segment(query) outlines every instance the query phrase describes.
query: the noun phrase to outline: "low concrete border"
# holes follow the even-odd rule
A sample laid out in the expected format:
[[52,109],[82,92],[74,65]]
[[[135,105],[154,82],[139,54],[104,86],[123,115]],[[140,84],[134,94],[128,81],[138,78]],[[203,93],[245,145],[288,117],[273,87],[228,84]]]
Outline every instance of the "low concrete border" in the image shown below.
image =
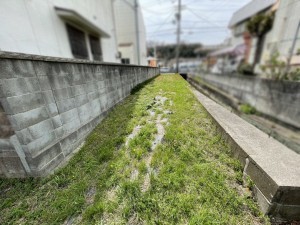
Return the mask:
[[248,175],[254,183],[254,194],[262,211],[272,217],[290,220],[300,220],[300,155],[299,155],[236,115],[202,94],[198,91],[194,91],[195,96],[204,107],[216,123],[223,137],[229,142],[232,147],[234,157],[238,158],[244,167],[244,173]]

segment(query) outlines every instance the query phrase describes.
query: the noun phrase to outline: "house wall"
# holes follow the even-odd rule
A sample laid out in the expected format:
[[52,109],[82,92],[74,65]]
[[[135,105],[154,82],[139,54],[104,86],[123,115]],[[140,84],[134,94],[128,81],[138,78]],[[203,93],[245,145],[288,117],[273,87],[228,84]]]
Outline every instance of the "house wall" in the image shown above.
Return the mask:
[[65,8],[76,11],[98,27],[110,35],[110,38],[101,38],[101,42],[104,62],[117,62],[116,56],[117,50],[116,42],[114,32],[112,5],[110,0],[84,0],[29,0],[4,0],[0,2],[0,19],[1,23],[0,30],[0,50],[4,51],[17,52],[50,56],[70,58],[73,58],[67,33],[65,23],[56,13],[54,7],[58,7]]
[[[135,0],[121,1],[123,0],[115,0],[114,5],[115,12],[114,10],[116,26],[117,39],[118,45],[132,44],[133,48],[132,56],[128,58],[133,59],[130,63],[134,64],[138,64],[137,51],[136,29],[135,26],[135,16],[133,7]],[[146,32],[142,12],[139,6],[138,15],[139,27],[140,57],[141,61],[141,65],[147,65],[147,61],[146,38]],[[128,52],[125,48],[119,47],[119,51],[123,53],[123,49],[125,56]]]
[[[265,44],[262,63],[269,59],[272,53],[278,51],[282,57],[282,61],[286,59],[289,53],[289,49],[291,48],[293,39],[295,36],[296,32],[300,19],[300,1],[296,0],[291,0],[287,1],[281,0],[279,6],[277,10],[276,15],[273,26],[273,28]],[[298,37],[296,44],[295,52],[296,54],[297,49],[300,49],[300,31]]]
[[3,53],[0,56],[0,97],[1,101],[0,114],[1,123],[0,150],[0,176],[11,177],[40,176],[46,175],[67,160],[78,146],[83,142],[85,138],[105,116],[108,110],[130,94],[133,87],[159,74],[158,68],[118,64],[103,64],[92,61],[45,57],[40,56]]

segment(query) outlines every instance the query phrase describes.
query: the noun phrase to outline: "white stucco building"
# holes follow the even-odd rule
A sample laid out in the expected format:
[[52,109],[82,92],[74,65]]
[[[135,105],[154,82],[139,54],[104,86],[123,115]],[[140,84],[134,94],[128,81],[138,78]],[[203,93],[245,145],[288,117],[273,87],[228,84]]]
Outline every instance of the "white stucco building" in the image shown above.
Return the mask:
[[107,62],[121,62],[117,57],[117,42],[115,34],[113,12],[113,1],[109,0],[0,0],[0,50],[5,51],[61,57],[72,58],[80,58],[94,60],[101,60]]
[[262,61],[264,62],[269,59],[272,54],[276,52],[279,52],[282,60],[286,60],[289,54],[289,52],[292,46],[293,39],[297,37],[296,44],[293,54],[292,61],[291,60],[292,65],[300,65],[300,32],[296,35],[297,28],[300,22],[300,0],[279,0],[278,5],[272,31],[269,33],[265,43],[262,57]]
[[[147,65],[147,59],[146,36],[146,32],[143,18],[142,13],[140,6],[138,6],[138,31],[136,30],[134,8],[135,4],[135,0],[111,0],[114,1],[114,9],[116,28],[118,47],[119,53],[120,51],[123,63],[138,64],[138,54],[140,58],[140,65]],[[136,31],[139,35],[139,52],[138,49],[138,44],[137,46],[138,41],[136,37]]]

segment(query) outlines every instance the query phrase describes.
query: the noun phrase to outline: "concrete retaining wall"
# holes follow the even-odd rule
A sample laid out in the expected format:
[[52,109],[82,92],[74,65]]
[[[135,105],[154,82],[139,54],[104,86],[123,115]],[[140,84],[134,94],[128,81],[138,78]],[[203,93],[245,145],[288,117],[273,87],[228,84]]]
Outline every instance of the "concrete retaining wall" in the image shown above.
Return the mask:
[[294,127],[300,128],[300,82],[279,81],[263,79],[255,77],[236,75],[226,75],[204,74],[199,75],[203,81],[238,99],[243,103],[247,103],[256,108],[260,112]]
[[155,76],[159,73],[157,68],[117,64],[108,64],[82,60],[78,60],[9,53],[0,53],[0,94],[2,107],[0,107],[1,132],[0,141],[0,176],[9,177],[42,176],[47,174],[67,159],[74,150],[82,143],[85,138],[102,119],[107,111],[131,93],[133,87]]

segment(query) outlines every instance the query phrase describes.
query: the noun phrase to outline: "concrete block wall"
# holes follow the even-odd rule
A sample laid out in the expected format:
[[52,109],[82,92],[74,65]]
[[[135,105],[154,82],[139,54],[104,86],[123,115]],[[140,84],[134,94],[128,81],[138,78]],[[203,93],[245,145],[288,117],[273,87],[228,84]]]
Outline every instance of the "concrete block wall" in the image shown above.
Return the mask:
[[133,87],[155,76],[159,73],[157,68],[129,65],[100,63],[89,61],[8,53],[0,53],[0,96],[1,100],[0,115],[1,126],[0,147],[0,176],[9,177],[41,176],[46,175],[52,171],[69,157],[72,152],[83,142],[85,138],[102,119],[107,111],[131,93]]
[[243,103],[247,103],[256,108],[260,112],[273,118],[283,122],[293,127],[300,128],[300,82],[282,81],[271,80],[239,75],[230,75],[202,74],[200,76],[203,81],[225,92],[241,101]]

